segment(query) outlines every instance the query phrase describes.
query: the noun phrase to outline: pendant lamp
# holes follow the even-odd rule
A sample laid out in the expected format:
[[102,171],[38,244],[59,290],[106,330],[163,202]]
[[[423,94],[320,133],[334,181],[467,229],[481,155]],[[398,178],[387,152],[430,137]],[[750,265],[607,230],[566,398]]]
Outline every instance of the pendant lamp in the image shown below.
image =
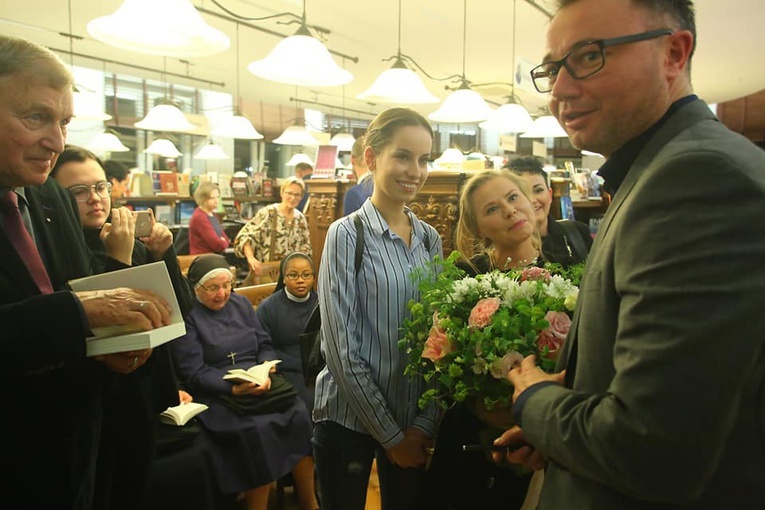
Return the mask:
[[102,96],[82,91],[77,86],[73,96],[73,109],[74,113],[73,117],[78,121],[104,121],[112,119],[112,116],[104,112],[103,105],[103,100]]
[[248,70],[256,76],[270,81],[308,87],[319,86],[335,86],[349,83],[354,79],[352,74],[338,66],[325,46],[308,31],[304,17],[302,24],[294,34],[280,41],[264,59],[251,62],[248,66]]
[[[353,135],[346,131],[343,124],[338,132],[329,140],[329,144],[339,147],[337,151],[350,152],[355,142]],[[343,84],[342,91],[342,114],[345,119],[345,87]]]
[[273,140],[273,143],[284,145],[313,146],[319,145],[319,141],[314,137],[310,133],[305,127],[297,124],[287,127],[279,137]]
[[467,123],[480,122],[487,119],[491,111],[489,106],[480,94],[470,88],[470,83],[467,79],[465,73],[466,47],[467,15],[467,0],[463,0],[463,54],[462,73],[460,77],[461,85],[447,96],[440,108],[427,117],[437,122],[456,123]]
[[186,132],[194,130],[195,126],[186,118],[182,111],[169,100],[163,99],[157,105],[152,108],[142,120],[135,123],[134,126],[140,129],[155,131]]
[[544,115],[535,119],[529,129],[521,134],[520,137],[525,138],[543,138],[566,137],[568,136],[556,118],[551,115]]
[[95,136],[85,147],[86,148],[97,154],[101,154],[115,152],[126,152],[130,151],[129,147],[125,146],[115,134],[108,132],[103,132]]
[[398,1],[398,50],[391,68],[381,73],[367,90],[357,95],[358,99],[375,102],[398,104],[421,104],[436,103],[441,100],[429,92],[416,73],[409,68],[404,61],[405,58],[412,60],[401,53],[401,0]]
[[226,50],[230,44],[230,39],[221,31],[209,26],[203,19],[190,0],[124,0],[121,6],[112,14],[94,19],[88,23],[87,30],[94,38],[111,46],[140,53],[173,57],[198,57],[212,55]]
[[215,130],[212,132],[216,135],[231,138],[256,140],[265,138],[262,134],[257,131],[250,120],[244,116],[241,105],[240,84],[239,34],[239,22],[236,25],[236,105],[233,116],[223,117],[217,120]]
[[229,159],[229,156],[224,152],[220,146],[214,143],[212,139],[208,139],[208,140],[197,152],[194,156],[195,159],[206,160],[220,160]]
[[161,138],[153,140],[153,142],[142,152],[168,158],[177,158],[182,155],[182,154],[169,139]]
[[306,163],[314,167],[314,162],[310,157],[305,154],[301,153],[295,153],[291,158],[286,164],[286,166],[294,166],[300,163]]

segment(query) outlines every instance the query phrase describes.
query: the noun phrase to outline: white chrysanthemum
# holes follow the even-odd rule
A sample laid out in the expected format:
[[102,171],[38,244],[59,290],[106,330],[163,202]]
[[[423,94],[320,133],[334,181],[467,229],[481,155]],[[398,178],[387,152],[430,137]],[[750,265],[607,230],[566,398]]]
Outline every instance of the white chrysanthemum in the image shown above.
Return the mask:
[[578,297],[579,289],[574,287],[570,292],[565,298],[564,303],[565,308],[570,311],[575,311],[576,304]]
[[472,368],[473,372],[478,375],[486,374],[488,371],[488,365],[485,359],[481,358],[475,358]]
[[452,294],[453,298],[456,302],[460,302],[464,301],[466,296],[472,292],[478,285],[477,279],[471,277],[467,277],[460,280],[455,281],[453,285],[453,290]]
[[551,297],[563,299],[578,288],[568,280],[558,275],[552,275],[550,282],[544,285],[544,292]]

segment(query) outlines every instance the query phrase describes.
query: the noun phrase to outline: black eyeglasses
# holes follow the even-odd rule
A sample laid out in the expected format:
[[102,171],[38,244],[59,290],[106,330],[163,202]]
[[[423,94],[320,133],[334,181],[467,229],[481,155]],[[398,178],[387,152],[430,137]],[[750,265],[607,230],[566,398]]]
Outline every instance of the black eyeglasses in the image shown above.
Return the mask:
[[575,79],[583,79],[595,74],[605,66],[605,48],[618,45],[648,40],[672,34],[672,29],[658,29],[641,33],[613,38],[583,41],[576,44],[560,60],[543,63],[533,68],[530,73],[535,87],[540,93],[550,92],[554,86],[561,67],[565,67],[571,77]]
[[289,279],[290,280],[296,280],[299,278],[303,278],[301,279],[307,280],[313,277],[315,273],[306,271],[307,272],[299,273],[289,273],[285,274],[285,278]]
[[91,190],[95,192],[100,198],[105,199],[110,197],[112,193],[112,183],[108,181],[100,181],[92,185],[74,185],[67,188],[68,190],[77,202],[87,202],[91,195]]

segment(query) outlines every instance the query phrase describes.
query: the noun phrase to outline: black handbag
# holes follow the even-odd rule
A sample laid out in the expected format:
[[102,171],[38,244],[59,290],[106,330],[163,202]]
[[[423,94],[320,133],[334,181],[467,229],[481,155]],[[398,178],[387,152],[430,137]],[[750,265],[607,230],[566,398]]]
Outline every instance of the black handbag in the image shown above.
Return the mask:
[[303,376],[306,386],[310,387],[315,385],[315,380],[320,371],[325,367],[325,360],[321,352],[319,335],[321,324],[321,317],[318,303],[314,308],[302,334],[299,337],[299,342],[301,354],[301,360]]
[[297,390],[280,374],[274,373],[270,375],[271,383],[271,388],[266,392],[260,395],[224,395],[220,398],[224,404],[235,412],[240,415],[266,414],[277,413],[285,411],[293,405],[298,394]]

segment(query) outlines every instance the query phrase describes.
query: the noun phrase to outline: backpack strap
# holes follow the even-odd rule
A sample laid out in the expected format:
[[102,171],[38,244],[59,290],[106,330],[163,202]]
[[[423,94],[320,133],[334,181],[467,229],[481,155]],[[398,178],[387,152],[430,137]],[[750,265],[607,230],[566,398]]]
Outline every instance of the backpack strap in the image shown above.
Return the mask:
[[361,266],[364,246],[364,230],[362,220],[357,212],[355,212],[352,214],[357,234],[357,239],[355,248],[354,269],[355,275],[358,275],[359,270]]
[[581,233],[578,229],[573,220],[557,220],[558,224],[563,228],[566,239],[570,240],[575,253],[578,259],[583,260],[587,260],[588,253]]

